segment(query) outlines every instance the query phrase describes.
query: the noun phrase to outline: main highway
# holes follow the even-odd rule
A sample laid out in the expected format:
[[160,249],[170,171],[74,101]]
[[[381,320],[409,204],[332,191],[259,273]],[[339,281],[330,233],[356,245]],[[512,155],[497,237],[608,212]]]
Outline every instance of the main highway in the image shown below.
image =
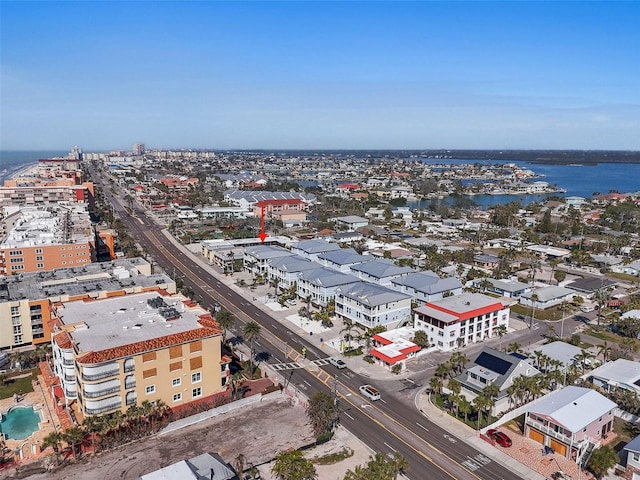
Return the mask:
[[[93,171],[93,180],[102,187],[105,197],[127,227],[131,236],[150,254],[158,265],[166,271],[178,273],[186,285],[193,289],[194,296],[204,307],[219,305],[233,313],[240,323],[255,321],[262,327],[257,346],[268,359],[279,363],[296,362],[307,367],[288,371],[285,380],[308,398],[319,391],[338,395],[341,424],[376,452],[390,455],[397,452],[408,461],[409,467],[405,474],[406,478],[418,480],[485,479],[490,480],[523,478],[492,458],[452,435],[431,421],[417,409],[414,403],[394,398],[394,392],[384,385],[379,385],[346,369],[341,370],[318,360],[327,356],[316,345],[298,336],[277,320],[216,278],[213,272],[169,238],[164,231],[139,208],[134,207],[133,215],[129,215],[123,205],[124,194],[113,194],[119,187],[105,182],[101,172]],[[358,393],[358,387],[366,382],[373,385],[381,391],[381,400],[372,403]],[[301,354],[302,347],[307,347],[306,360]]]

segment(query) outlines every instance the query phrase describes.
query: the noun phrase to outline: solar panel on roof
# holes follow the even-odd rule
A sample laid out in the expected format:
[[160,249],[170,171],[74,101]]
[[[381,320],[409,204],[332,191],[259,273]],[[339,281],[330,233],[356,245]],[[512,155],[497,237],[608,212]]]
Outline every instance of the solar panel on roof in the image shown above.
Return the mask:
[[511,364],[507,361],[490,354],[487,352],[482,352],[475,361],[476,364],[486,368],[499,374],[504,375],[508,371],[511,366]]
[[635,385],[640,386],[640,379],[639,379],[635,381],[634,384]]
[[521,360],[526,360],[528,357],[526,355],[516,352],[511,352],[510,355],[517,358]]

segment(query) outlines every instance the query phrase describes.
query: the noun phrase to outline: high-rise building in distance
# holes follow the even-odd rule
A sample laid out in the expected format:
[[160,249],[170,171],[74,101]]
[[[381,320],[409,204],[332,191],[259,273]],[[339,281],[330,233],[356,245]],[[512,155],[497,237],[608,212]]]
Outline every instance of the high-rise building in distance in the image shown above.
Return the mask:
[[145,153],[145,147],[144,143],[135,143],[133,146],[133,150],[131,151],[134,153],[132,154],[137,156],[142,155]]

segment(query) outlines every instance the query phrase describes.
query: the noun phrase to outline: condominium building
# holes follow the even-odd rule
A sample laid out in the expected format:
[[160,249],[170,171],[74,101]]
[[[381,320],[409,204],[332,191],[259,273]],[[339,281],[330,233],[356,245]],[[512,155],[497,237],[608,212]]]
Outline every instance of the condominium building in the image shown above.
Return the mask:
[[414,327],[427,333],[430,344],[435,345],[442,351],[450,351],[456,348],[480,341],[497,335],[498,329],[501,325],[508,327],[510,308],[499,300],[482,294],[463,293],[460,295],[448,297],[432,302],[428,302],[423,306],[415,309]]
[[221,329],[206,310],[184,296],[149,292],[93,301],[75,301],[58,303],[54,309],[56,327],[53,340],[53,361],[55,374],[59,378],[65,401],[83,416],[122,411],[133,405],[139,405],[144,401],[162,401],[171,408],[218,394],[227,388],[230,359],[221,353]]
[[5,219],[5,228],[9,231],[0,245],[0,275],[12,275],[20,273],[51,270],[56,268],[86,265],[96,260],[95,238],[88,212],[83,207],[63,206],[51,206],[47,207],[25,207],[19,209]]
[[120,259],[110,262],[89,264],[81,267],[56,269],[51,271],[0,277],[0,349],[11,348],[32,344],[36,345],[51,342],[51,305],[56,302],[61,302],[108,297],[112,296],[159,290],[175,293],[176,289],[174,281],[164,274],[152,274],[150,264],[142,258]]

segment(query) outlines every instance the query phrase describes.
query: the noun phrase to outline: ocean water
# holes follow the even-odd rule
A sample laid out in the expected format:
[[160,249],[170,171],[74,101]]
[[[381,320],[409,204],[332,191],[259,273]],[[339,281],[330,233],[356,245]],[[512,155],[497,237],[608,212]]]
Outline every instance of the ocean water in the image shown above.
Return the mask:
[[0,150],[0,185],[5,178],[6,178],[16,171],[29,164],[36,163],[39,159],[43,159],[57,157],[65,157],[68,155],[68,151],[22,151]]

